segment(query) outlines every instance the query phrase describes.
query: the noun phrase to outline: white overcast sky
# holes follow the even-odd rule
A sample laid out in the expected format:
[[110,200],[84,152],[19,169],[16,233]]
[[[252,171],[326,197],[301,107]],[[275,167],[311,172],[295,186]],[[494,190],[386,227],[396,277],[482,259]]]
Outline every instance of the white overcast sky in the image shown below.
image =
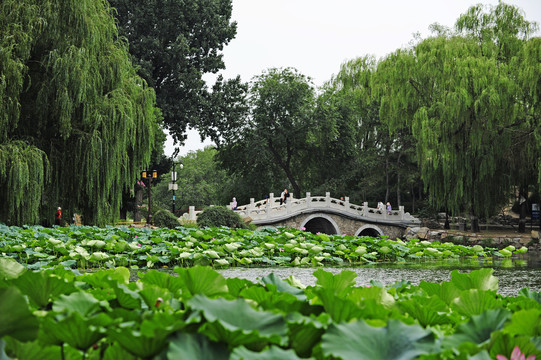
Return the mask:
[[[430,34],[428,28],[430,24],[437,23],[452,28],[460,15],[466,12],[469,7],[479,3],[497,5],[497,0],[476,1],[472,0],[333,0],[233,0],[232,20],[237,22],[237,35],[223,50],[226,69],[220,73],[227,79],[240,75],[245,83],[269,68],[293,67],[303,74],[312,78],[315,85],[320,86],[338,72],[341,64],[347,60],[366,55],[374,55],[378,59],[400,48],[407,46],[418,31],[424,39]],[[504,2],[522,8],[527,20],[536,22],[541,25],[541,0],[508,0]],[[180,147],[180,155],[202,148],[210,142],[201,143],[197,131],[190,130],[185,146]],[[166,144],[165,154],[170,156],[174,148],[170,138]],[[535,36],[541,36],[539,30]]]

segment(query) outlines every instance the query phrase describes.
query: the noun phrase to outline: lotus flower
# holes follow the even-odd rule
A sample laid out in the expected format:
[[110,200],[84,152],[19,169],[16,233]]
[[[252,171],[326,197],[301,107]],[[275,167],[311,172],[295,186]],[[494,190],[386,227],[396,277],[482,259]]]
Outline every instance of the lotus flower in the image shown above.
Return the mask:
[[497,360],[535,360],[536,356],[535,355],[531,355],[526,358],[525,354],[523,354],[518,346],[516,346],[513,350],[509,359],[505,356],[501,355],[497,355]]

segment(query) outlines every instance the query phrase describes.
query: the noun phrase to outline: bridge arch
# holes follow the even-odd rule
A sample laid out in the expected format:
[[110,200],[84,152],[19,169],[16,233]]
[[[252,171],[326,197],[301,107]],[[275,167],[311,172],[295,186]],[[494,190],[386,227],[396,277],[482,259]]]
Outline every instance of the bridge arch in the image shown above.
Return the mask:
[[331,217],[327,215],[323,214],[313,214],[309,216],[302,222],[301,227],[303,227],[309,232],[314,233],[314,234],[318,232],[323,233],[330,235],[341,234],[339,227],[335,220]]
[[359,228],[355,234],[355,236],[366,236],[377,237],[384,234],[383,230],[377,226],[372,224],[366,224]]

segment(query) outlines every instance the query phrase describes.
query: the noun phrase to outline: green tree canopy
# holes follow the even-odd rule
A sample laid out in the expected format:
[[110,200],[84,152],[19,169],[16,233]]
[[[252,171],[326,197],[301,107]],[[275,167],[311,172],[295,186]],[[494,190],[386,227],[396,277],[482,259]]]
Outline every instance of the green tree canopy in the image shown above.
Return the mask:
[[240,83],[240,78],[226,81],[220,78],[211,93],[206,86],[203,74],[214,73],[225,68],[221,52],[236,34],[236,22],[231,22],[232,0],[172,0],[168,1],[158,0],[108,0],[115,9],[120,34],[128,39],[130,53],[139,73],[156,92],[157,103],[162,111],[165,125],[176,140],[184,142],[186,126],[204,127],[213,116],[216,107],[223,106],[219,97],[229,97],[229,91],[235,94]]
[[315,92],[309,78],[301,74],[293,68],[277,69],[273,68],[260,75],[255,77],[250,89],[250,104],[251,112],[250,116],[239,118],[234,127],[222,127],[219,131],[225,143],[219,147],[219,158],[229,171],[250,171],[255,168],[277,169],[270,175],[279,178],[286,177],[293,189],[296,196],[300,196],[302,182],[307,178],[305,170],[307,165],[304,161],[310,146],[309,137],[314,106]]
[[488,13],[482,13],[480,7],[473,7],[457,21],[457,31],[464,30],[465,34],[452,34],[441,32],[437,36],[421,41],[411,49],[398,50],[381,61],[377,70],[377,97],[381,99],[380,115],[394,131],[410,126],[417,141],[417,158],[421,167],[422,177],[429,191],[432,204],[456,213],[466,209],[474,217],[479,214],[486,215],[507,199],[513,174],[509,170],[506,160],[518,134],[526,134],[529,130],[524,128],[523,116],[532,104],[516,101],[524,98],[518,79],[520,74],[534,71],[540,64],[516,69],[512,63],[523,51],[533,24],[526,21],[516,8],[500,3],[496,8],[490,8]]
[[118,216],[123,190],[132,186],[143,164],[148,163],[158,125],[159,112],[156,108],[154,91],[137,75],[130,61],[126,43],[120,39],[108,3],[100,0],[61,1],[3,0],[0,9],[0,27],[2,34],[0,41],[0,188],[0,220],[10,224],[36,223],[44,218],[52,219],[54,206],[62,206],[65,214],[70,214],[76,209],[82,212],[85,222],[101,224]]

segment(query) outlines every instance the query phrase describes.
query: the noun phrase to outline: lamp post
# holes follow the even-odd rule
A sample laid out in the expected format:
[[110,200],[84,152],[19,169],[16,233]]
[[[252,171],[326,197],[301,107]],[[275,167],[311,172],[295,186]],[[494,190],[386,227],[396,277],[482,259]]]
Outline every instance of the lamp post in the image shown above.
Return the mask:
[[151,189],[152,179],[156,179],[157,177],[157,172],[158,171],[154,170],[152,172],[145,170],[141,173],[142,180],[143,179],[147,179],[149,184],[148,189],[148,209],[147,224],[151,225],[152,223],[151,201]]
[[[176,184],[177,178],[177,173],[175,170],[175,166],[176,164],[173,160],[173,170],[171,173],[171,181],[172,181],[169,185],[169,190],[173,190],[172,203],[172,213],[175,214],[175,199],[176,201],[175,195],[175,191],[178,190],[178,184]],[[180,162],[180,168],[182,171],[183,166],[182,162]]]

